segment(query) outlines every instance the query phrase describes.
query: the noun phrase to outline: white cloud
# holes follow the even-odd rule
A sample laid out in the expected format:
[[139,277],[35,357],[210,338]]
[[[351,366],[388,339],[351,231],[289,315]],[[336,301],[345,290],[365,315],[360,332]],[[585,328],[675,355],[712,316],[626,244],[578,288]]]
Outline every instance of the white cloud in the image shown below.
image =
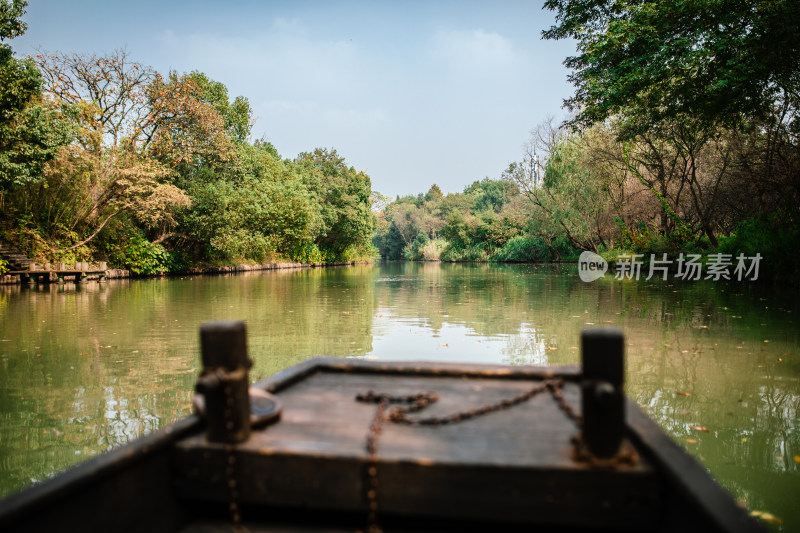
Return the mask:
[[328,123],[333,126],[338,125],[344,129],[354,129],[371,128],[388,120],[388,114],[381,108],[363,108],[345,107],[309,101],[272,100],[254,103],[255,108],[263,111],[268,116],[289,115],[299,118],[308,119],[312,118],[322,122]]
[[273,22],[271,26],[274,31],[283,33],[296,34],[306,34],[307,30],[300,18],[293,18],[289,19],[282,17],[277,17]]
[[517,55],[510,40],[494,32],[487,32],[481,29],[473,30],[440,30],[435,34],[432,44],[432,54],[434,58],[444,61],[451,66],[458,69],[490,69],[506,68],[517,61]]

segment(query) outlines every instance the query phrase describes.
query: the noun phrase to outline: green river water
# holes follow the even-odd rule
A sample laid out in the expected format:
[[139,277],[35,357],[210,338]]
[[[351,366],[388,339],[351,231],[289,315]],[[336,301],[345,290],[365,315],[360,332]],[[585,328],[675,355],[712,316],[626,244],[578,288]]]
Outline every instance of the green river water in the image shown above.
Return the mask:
[[579,334],[583,327],[613,325],[625,331],[627,347],[626,391],[662,428],[709,469],[712,475],[749,509],[768,512],[782,520],[779,530],[800,532],[800,340],[798,290],[736,282],[616,280],[610,275],[592,283],[581,282],[575,266],[411,263],[388,263],[353,267],[256,272],[228,276],[115,281],[38,287],[0,286],[0,498],[120,444],[157,429],[190,413],[193,387],[199,368],[199,324],[214,319],[239,319],[247,322],[253,381],[316,355],[380,359],[429,360],[548,365],[579,363]]

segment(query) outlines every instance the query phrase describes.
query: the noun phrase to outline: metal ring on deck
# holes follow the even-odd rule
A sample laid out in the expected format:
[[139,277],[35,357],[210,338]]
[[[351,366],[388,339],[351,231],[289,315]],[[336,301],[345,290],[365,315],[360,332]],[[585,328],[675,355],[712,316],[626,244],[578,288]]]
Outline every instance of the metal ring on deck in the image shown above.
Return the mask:
[[[283,406],[279,399],[275,396],[261,389],[254,387],[249,387],[248,392],[250,403],[250,421],[251,427],[257,428],[266,426],[279,420],[281,415]],[[205,403],[205,398],[203,394],[198,393],[193,396],[193,409],[195,413],[204,418],[206,414]]]

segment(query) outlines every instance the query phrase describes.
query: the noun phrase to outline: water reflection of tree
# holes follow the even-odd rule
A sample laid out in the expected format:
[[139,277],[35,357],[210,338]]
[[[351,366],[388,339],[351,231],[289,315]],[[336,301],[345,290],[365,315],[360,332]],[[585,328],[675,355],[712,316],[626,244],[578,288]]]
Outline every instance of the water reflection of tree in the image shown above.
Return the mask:
[[508,339],[506,347],[503,350],[503,363],[513,365],[524,365],[549,366],[548,347],[544,334],[536,330],[530,331],[523,331],[521,336],[513,336]]
[[[5,494],[55,473],[81,460],[151,431],[188,413],[194,376],[186,376],[186,362],[174,357],[174,348],[146,342],[141,346],[138,328],[130,326],[128,305],[120,305],[116,293],[129,282],[112,282],[105,284],[90,283],[78,288],[54,285],[10,291],[14,312],[3,318],[0,337],[10,342],[0,344],[2,394],[0,400],[3,434],[0,444],[0,459],[4,463],[0,494]],[[115,397],[118,407],[107,423],[108,395]],[[159,379],[166,375],[167,385]]]
[[[753,508],[767,508],[774,513],[792,514],[792,505],[784,494],[800,488],[793,456],[800,452],[800,428],[797,421],[800,402],[796,375],[768,350],[747,349],[749,337],[740,333],[733,335],[698,335],[685,324],[671,332],[661,343],[638,357],[629,357],[629,394],[678,442],[699,458],[726,487]],[[780,353],[786,347],[775,346]],[[634,336],[634,343],[643,342]]]

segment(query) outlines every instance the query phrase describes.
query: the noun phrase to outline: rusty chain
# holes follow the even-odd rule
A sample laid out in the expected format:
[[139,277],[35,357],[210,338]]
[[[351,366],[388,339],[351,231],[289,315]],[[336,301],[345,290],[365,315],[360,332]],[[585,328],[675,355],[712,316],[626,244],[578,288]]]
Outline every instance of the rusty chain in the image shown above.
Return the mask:
[[[243,526],[241,518],[241,508],[239,502],[239,492],[236,463],[237,459],[234,445],[229,443],[225,443],[226,459],[226,466],[225,470],[226,478],[229,494],[229,499],[228,503],[230,516],[234,530],[238,533],[246,533],[248,530]],[[224,416],[226,428],[229,432],[234,427],[233,416],[234,399],[232,387],[226,375],[224,388],[225,404]]]
[[[367,505],[367,533],[382,533],[378,518],[378,441],[383,429],[383,424],[385,420],[395,423],[413,426],[438,426],[458,423],[491,413],[510,408],[530,400],[541,392],[549,391],[558,407],[580,430],[582,426],[582,418],[563,396],[564,379],[548,379],[517,396],[471,409],[443,416],[419,417],[415,418],[408,415],[421,411],[438,400],[438,395],[434,392],[428,392],[402,396],[370,391],[356,396],[357,402],[377,404],[376,412],[369,429],[365,445],[368,456],[365,473],[365,498]],[[390,404],[405,404],[405,407],[395,407],[389,409]],[[579,437],[573,441],[580,441]]]

